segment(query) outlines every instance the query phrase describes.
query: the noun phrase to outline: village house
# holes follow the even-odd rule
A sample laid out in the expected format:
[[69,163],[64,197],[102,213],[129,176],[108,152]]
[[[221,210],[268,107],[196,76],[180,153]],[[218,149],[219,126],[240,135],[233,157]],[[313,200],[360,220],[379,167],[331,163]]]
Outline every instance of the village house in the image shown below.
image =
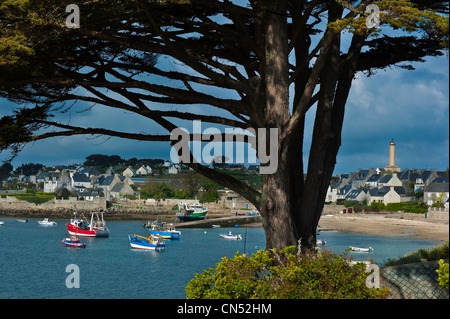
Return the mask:
[[103,189],[101,188],[96,188],[92,189],[86,189],[78,193],[78,199],[80,200],[93,201],[95,197],[96,198],[99,197],[104,196]]
[[136,174],[139,175],[151,175],[153,172],[152,168],[150,166],[146,165],[141,165],[141,167],[136,170]]
[[176,164],[175,164],[171,166],[170,166],[168,170],[168,174],[178,174],[181,170],[181,169],[180,165]]
[[373,188],[368,190],[367,197],[367,204],[369,205],[373,202],[378,202],[386,204],[393,203],[398,203],[402,202],[411,201],[412,199],[411,197],[406,195],[406,192],[400,179],[398,178],[396,173],[392,174],[394,175],[389,175],[389,181],[382,187]]
[[128,182],[119,182],[114,185],[114,186],[110,191],[110,193],[111,197],[119,199],[122,199],[123,196],[130,195],[134,195],[134,191],[131,187]]
[[426,204],[430,206],[436,203],[440,203],[444,204],[448,200],[449,196],[449,182],[448,178],[444,179],[439,178],[428,184],[424,189],[424,200]]
[[76,173],[71,176],[72,178],[73,183],[72,185],[75,189],[79,190],[83,190],[91,187],[91,181],[87,175],[85,174],[80,173]]
[[353,189],[352,186],[353,185],[346,185],[337,190],[336,200],[342,199],[346,199],[345,198],[349,192]]
[[126,168],[122,173],[123,176],[127,176],[132,177],[136,175],[136,171],[131,167],[130,166]]
[[350,201],[354,201],[363,202],[366,197],[366,191],[362,189],[353,189],[346,195],[345,199]]
[[370,178],[374,173],[373,167],[367,170],[365,170],[360,168],[356,171],[358,172],[353,172],[349,174],[350,179],[353,186],[353,188],[357,189],[364,186]]
[[370,187],[378,187],[378,182],[381,178],[382,177],[381,174],[374,174],[366,181],[366,185]]
[[384,196],[388,193],[390,189],[386,187],[376,187],[378,188],[369,189],[367,195],[367,203],[369,206],[372,202],[383,203],[384,203]]
[[58,182],[59,174],[57,173],[46,173],[42,175],[43,179],[44,186],[43,188],[45,193],[51,193],[56,192],[56,191],[58,188]]

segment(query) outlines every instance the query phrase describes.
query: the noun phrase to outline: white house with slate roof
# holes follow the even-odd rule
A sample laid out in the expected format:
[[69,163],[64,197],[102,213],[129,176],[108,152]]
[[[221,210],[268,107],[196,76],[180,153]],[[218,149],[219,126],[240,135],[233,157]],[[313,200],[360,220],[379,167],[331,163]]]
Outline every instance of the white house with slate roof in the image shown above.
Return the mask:
[[447,179],[437,179],[426,186],[424,190],[424,201],[430,206],[435,203],[440,202],[440,203],[444,203],[448,200],[449,196],[449,180]]
[[392,177],[391,178],[386,185],[386,186],[390,188],[390,189],[386,194],[384,197],[384,204],[393,203],[398,203],[402,202],[401,197],[401,196],[396,188],[403,188],[402,182],[401,182],[396,173],[393,173]]
[[123,176],[127,176],[132,177],[135,175],[136,175],[136,171],[132,168],[131,167],[127,167],[122,173]]
[[362,189],[354,189],[350,191],[345,198],[347,200],[355,200],[359,202],[362,202],[366,197],[366,191],[365,191]]

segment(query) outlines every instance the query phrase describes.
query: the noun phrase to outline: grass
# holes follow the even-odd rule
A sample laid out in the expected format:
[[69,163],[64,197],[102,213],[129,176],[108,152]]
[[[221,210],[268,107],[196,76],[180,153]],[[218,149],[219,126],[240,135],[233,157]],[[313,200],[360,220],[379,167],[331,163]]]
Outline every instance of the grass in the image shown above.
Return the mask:
[[36,192],[38,193],[29,193],[19,194],[9,195],[15,197],[19,200],[21,200],[25,201],[39,205],[49,201],[56,197],[54,194],[44,193]]

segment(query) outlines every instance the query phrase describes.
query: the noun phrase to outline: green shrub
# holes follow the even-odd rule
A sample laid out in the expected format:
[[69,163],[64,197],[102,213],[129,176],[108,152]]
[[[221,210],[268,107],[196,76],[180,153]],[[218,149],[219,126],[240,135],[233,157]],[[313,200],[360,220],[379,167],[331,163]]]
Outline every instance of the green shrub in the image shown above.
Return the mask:
[[401,211],[413,213],[424,213],[428,210],[428,206],[424,203],[423,202],[419,203],[411,202],[404,202],[400,203],[388,203],[386,206],[386,210],[389,211]]
[[381,202],[372,202],[370,206],[374,209],[379,210],[383,210],[385,208],[385,204]]
[[346,255],[340,255],[325,251],[318,254],[307,254],[297,255],[295,247],[291,246],[279,251],[273,250],[261,250],[249,257],[236,253],[234,258],[223,257],[221,262],[217,263],[215,269],[211,268],[204,270],[202,274],[194,274],[195,278],[188,283],[186,289],[188,299],[266,299],[270,298],[295,299],[362,299],[385,298],[388,293],[387,288],[379,289],[367,288],[366,283],[367,274],[365,264],[361,263],[351,266]]
[[414,252],[408,254],[402,257],[395,259],[390,259],[386,262],[386,266],[391,266],[412,263],[416,263],[421,261],[421,259],[425,259],[429,261],[434,261],[442,259],[449,259],[449,240],[447,242],[428,250],[424,249],[420,249]]
[[447,289],[449,289],[449,264],[444,262],[445,261],[441,259],[439,262],[439,269],[435,271],[438,273],[438,280],[440,285]]

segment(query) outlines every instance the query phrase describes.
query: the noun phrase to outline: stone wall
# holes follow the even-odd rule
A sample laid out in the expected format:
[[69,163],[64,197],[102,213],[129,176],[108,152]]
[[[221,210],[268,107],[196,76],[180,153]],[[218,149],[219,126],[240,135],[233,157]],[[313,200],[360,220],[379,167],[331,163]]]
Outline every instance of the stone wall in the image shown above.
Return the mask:
[[6,196],[6,198],[0,198],[0,209],[5,210],[15,210],[19,211],[34,210],[55,210],[59,209],[64,210],[83,210],[90,211],[88,210],[106,209],[106,199],[101,197],[95,198],[91,201],[85,200],[79,200],[75,197],[70,197],[66,200],[62,199],[53,199],[49,201],[38,205],[34,203],[26,202],[28,201],[19,200],[15,197],[11,196]]

